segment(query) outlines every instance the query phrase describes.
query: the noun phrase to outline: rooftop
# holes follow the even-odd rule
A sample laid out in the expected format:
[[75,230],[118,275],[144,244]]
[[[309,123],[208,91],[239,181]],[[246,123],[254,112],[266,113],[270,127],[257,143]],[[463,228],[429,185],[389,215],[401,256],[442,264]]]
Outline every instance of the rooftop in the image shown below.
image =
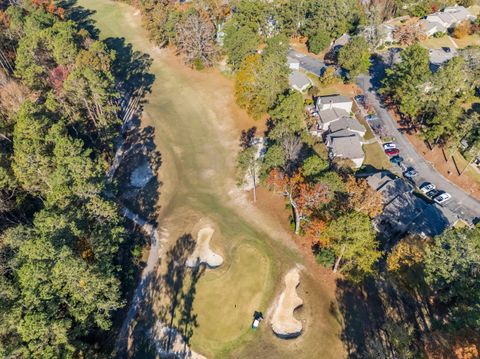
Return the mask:
[[293,70],[290,74],[289,76],[289,80],[290,86],[300,91],[302,91],[311,84],[311,80],[308,77],[308,76],[301,72],[297,70]]
[[365,133],[366,132],[366,128],[355,119],[350,117],[344,116],[339,119],[339,120],[332,123],[329,128],[331,133],[333,133],[344,129],[349,130],[361,132]]
[[345,137],[333,137],[331,140],[331,145],[332,151],[334,156],[338,157],[338,156],[351,159],[359,159],[364,157],[364,153],[362,147],[362,145],[357,135],[354,134],[353,136]]
[[326,124],[330,123],[330,122],[338,120],[344,116],[348,116],[348,114],[345,110],[333,107],[333,108],[323,110],[319,111],[319,118],[321,123]]
[[331,95],[329,96],[322,96],[318,98],[318,100],[321,104],[338,103],[351,103],[352,101],[351,99],[345,96],[341,95]]

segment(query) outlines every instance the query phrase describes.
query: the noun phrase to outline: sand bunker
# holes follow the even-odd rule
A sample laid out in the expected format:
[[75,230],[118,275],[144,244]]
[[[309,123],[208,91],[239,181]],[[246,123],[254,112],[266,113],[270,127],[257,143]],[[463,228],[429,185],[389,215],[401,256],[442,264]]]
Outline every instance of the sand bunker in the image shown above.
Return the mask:
[[285,275],[284,281],[286,286],[284,290],[277,299],[271,321],[272,328],[276,335],[283,338],[293,338],[299,336],[302,331],[302,323],[293,316],[294,310],[303,304],[302,300],[298,295],[296,289],[300,282],[300,273],[298,268],[294,268]]
[[139,188],[143,188],[154,176],[153,172],[150,165],[146,162],[145,162],[134,170],[131,175],[130,178],[130,182],[133,187]]
[[207,265],[212,268],[220,266],[223,262],[223,257],[217,254],[210,249],[210,242],[214,232],[214,228],[207,226],[200,229],[198,233],[196,242],[196,246],[193,253],[189,257],[186,262],[186,266],[191,267],[195,267],[203,263]]

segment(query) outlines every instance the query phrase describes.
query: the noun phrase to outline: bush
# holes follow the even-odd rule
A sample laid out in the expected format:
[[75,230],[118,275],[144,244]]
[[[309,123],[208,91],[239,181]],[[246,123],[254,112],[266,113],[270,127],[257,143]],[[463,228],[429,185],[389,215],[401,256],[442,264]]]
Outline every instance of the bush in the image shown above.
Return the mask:
[[335,255],[333,251],[331,249],[327,248],[320,248],[316,254],[315,258],[316,258],[317,263],[318,263],[324,267],[328,268],[332,267],[335,261]]
[[433,37],[436,38],[441,38],[445,36],[447,34],[444,32],[437,32],[433,34]]
[[312,96],[316,96],[318,94],[319,90],[319,88],[315,86],[311,86],[308,90],[308,92],[307,90],[308,95]]
[[453,37],[460,39],[465,37],[470,34],[471,28],[471,24],[469,21],[465,21],[456,26],[452,33]]
[[331,41],[330,37],[323,31],[318,31],[315,35],[311,36],[308,40],[308,47],[309,51],[313,53],[318,54],[330,45]]

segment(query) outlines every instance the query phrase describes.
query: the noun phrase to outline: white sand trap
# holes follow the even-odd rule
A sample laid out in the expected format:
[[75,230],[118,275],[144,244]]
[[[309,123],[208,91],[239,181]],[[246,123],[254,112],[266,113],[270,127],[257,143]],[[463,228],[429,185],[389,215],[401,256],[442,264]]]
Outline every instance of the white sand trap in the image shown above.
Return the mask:
[[293,268],[284,277],[285,286],[284,290],[277,299],[271,321],[271,325],[273,330],[276,335],[282,338],[293,338],[299,336],[302,331],[302,323],[295,318],[293,314],[296,308],[300,307],[303,303],[303,300],[298,295],[296,289],[300,282],[300,272],[298,268]]
[[143,188],[154,176],[153,172],[150,165],[146,162],[145,162],[134,170],[131,175],[130,178],[130,182],[133,187],[139,188]]
[[208,265],[209,267],[214,268],[220,266],[223,262],[223,257],[216,253],[211,250],[210,246],[210,242],[212,237],[215,230],[211,226],[207,226],[200,229],[197,235],[196,246],[193,253],[189,257],[186,262],[186,266],[191,267],[195,267],[203,263]]

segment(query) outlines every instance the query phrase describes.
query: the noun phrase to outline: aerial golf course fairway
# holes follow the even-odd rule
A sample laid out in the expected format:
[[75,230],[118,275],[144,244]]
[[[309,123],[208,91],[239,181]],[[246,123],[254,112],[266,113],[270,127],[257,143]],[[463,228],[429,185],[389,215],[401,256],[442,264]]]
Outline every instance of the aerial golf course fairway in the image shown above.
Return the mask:
[[[156,77],[144,108],[142,124],[154,128],[155,142],[162,156],[162,164],[159,171],[159,195],[162,213],[157,222],[170,232],[170,246],[174,245],[176,238],[189,231],[200,218],[207,217],[218,227],[218,233],[212,241],[213,248],[223,255],[224,261],[220,267],[206,270],[196,284],[192,307],[197,322],[189,343],[193,350],[209,358],[344,358],[345,352],[340,337],[341,325],[331,313],[331,303],[335,301],[334,291],[305,271],[298,289],[305,305],[294,313],[304,323],[304,332],[298,339],[285,341],[274,336],[268,320],[263,321],[257,331],[251,330],[254,310],[260,310],[265,314],[283,287],[282,276],[297,263],[303,263],[301,255],[279,235],[289,235],[271,218],[245,208],[242,203],[231,199],[229,192],[235,188],[234,163],[240,130],[256,123],[246,123],[245,115],[234,105],[232,83],[215,70],[196,72],[183,66],[169,51],[159,49],[149,42],[148,36],[141,26],[141,15],[129,5],[107,0],[79,0],[76,5],[94,11],[90,18],[100,33],[100,38],[118,37],[133,45],[133,49],[149,55],[153,61],[149,71]],[[168,262],[168,258],[160,258],[161,264]]]

